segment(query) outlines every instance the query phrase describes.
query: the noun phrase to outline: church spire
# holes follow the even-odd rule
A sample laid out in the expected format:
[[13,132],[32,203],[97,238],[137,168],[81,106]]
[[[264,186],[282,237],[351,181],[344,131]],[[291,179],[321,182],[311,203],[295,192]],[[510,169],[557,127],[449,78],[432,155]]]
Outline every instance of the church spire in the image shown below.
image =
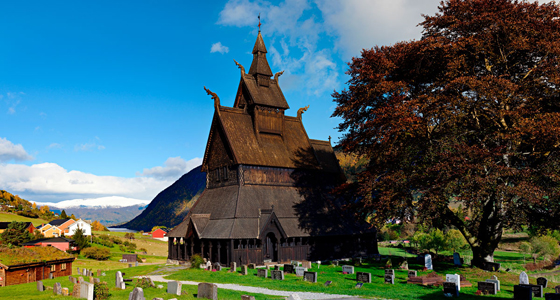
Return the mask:
[[260,30],[259,30],[257,38],[252,52],[253,56],[253,60],[251,66],[249,70],[249,74],[256,76],[261,75],[267,76],[269,79],[273,74],[267,61],[266,56],[267,51]]

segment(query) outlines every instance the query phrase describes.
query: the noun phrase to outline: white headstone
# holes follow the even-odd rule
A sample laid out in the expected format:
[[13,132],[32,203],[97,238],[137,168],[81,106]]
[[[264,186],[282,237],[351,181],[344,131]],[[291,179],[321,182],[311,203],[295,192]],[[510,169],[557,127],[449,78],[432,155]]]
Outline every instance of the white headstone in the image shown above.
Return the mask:
[[451,282],[455,283],[458,288],[459,292],[460,290],[460,275],[456,274],[446,274],[446,280],[447,282]]
[[302,300],[298,294],[292,294],[286,299],[289,300]]
[[309,270],[306,268],[301,267],[297,266],[299,267],[295,267],[295,272],[296,276],[303,276],[305,271]]
[[496,290],[499,291],[500,291],[500,281],[496,279],[486,279],[486,282],[491,282],[496,284]]
[[424,258],[425,260],[425,267],[429,270],[433,270],[433,267],[432,258],[430,254],[426,254]]
[[342,271],[347,273],[348,274],[354,274],[354,266],[347,265],[343,265],[345,266],[342,266]]
[[84,281],[80,283],[80,298],[85,298],[88,300],[94,300],[94,284],[90,283]]
[[523,271],[522,271],[519,277],[519,284],[529,284],[529,282],[528,275]]

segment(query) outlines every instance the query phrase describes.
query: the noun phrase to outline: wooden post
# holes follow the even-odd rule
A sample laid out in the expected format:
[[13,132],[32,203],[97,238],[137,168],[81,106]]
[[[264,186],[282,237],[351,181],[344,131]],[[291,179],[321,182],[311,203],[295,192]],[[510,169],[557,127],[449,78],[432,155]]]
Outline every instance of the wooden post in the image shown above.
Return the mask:
[[204,241],[202,240],[200,241],[201,245],[201,252],[202,258],[205,258],[204,249]]
[[194,239],[192,236],[190,239],[191,252],[190,254],[191,256],[194,255]]
[[214,241],[210,241],[209,244],[209,261],[213,262],[211,261],[213,261],[212,256],[213,253],[212,253]]
[[221,241],[216,242],[218,243],[217,246],[217,260],[221,265],[221,256],[220,258],[221,254],[220,256],[221,252]]

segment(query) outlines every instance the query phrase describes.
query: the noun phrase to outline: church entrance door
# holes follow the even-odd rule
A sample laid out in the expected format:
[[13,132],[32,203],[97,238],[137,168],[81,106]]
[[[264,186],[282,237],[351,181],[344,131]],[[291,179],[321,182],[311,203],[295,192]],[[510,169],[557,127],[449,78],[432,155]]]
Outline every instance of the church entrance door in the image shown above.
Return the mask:
[[265,255],[265,259],[270,259],[275,262],[278,261],[278,245],[277,240],[274,234],[275,233],[268,233],[266,236],[265,245],[265,249],[264,253]]

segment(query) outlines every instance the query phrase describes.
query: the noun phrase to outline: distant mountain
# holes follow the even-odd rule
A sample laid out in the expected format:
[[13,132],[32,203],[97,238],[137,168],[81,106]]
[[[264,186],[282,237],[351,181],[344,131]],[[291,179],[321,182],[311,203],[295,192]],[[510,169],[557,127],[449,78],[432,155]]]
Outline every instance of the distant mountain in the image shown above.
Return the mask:
[[80,199],[66,200],[58,202],[39,202],[33,201],[39,206],[46,205],[50,207],[55,207],[60,209],[75,208],[84,208],[88,207],[95,208],[123,207],[136,206],[146,206],[151,202],[148,200],[142,200],[136,199],[117,196],[107,196],[109,197],[104,197],[85,199]]
[[[119,224],[129,221],[139,215],[148,205],[131,205],[133,206],[117,207],[118,206],[113,207],[109,206],[105,207],[79,207],[57,208],[61,210],[64,209],[68,216],[72,214],[78,218],[86,220],[98,220],[102,225],[109,226]],[[49,206],[51,209],[56,207]]]
[[195,168],[183,176],[170,186],[158,194],[141,214],[129,222],[119,225],[121,227],[136,230],[150,231],[155,226],[165,226],[169,228],[173,227],[181,223],[191,207],[206,187],[206,173],[201,172],[201,166]]

